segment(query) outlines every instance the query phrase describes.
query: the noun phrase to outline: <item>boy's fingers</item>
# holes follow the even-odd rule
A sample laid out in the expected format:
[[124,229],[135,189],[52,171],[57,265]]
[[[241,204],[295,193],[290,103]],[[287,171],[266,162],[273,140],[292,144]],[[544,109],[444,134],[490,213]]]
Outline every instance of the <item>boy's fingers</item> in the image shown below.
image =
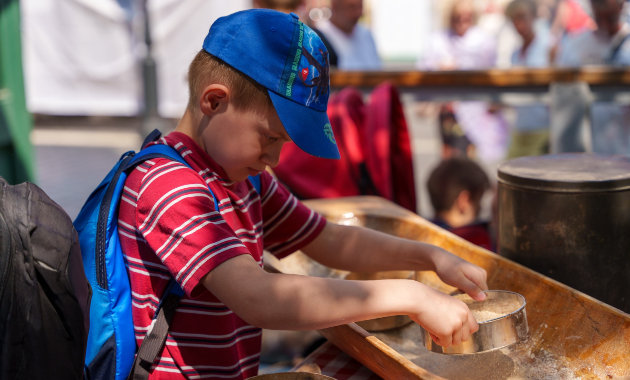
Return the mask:
[[485,300],[486,296],[484,290],[488,289],[486,281],[486,274],[484,270],[479,271],[474,271],[471,273],[465,273],[463,282],[460,289],[472,297],[475,301],[481,301]]
[[453,345],[457,345],[461,343],[465,338],[464,335],[466,323],[464,323],[460,329],[455,330],[452,336],[452,343]]
[[434,334],[430,334],[434,342],[439,345],[443,347],[448,347],[452,345],[452,336],[450,335],[446,335],[442,338],[441,338]]
[[469,313],[468,320],[467,322],[469,327],[469,333],[472,334],[478,331],[479,330],[479,326],[477,322],[472,314],[473,313]]
[[475,283],[467,279],[461,285],[460,290],[464,292],[477,301],[481,301],[485,300],[486,296],[482,288]]

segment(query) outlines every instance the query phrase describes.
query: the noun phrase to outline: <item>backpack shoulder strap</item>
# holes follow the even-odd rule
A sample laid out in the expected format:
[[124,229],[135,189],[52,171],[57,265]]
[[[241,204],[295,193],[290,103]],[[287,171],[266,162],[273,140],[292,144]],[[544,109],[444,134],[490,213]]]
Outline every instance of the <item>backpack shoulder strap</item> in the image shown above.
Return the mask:
[[167,337],[174,314],[180,299],[184,293],[180,286],[172,279],[171,279],[158,306],[152,327],[142,341],[137,353],[132,369],[129,380],[144,380],[148,379],[151,371],[151,367],[155,360],[162,350]]
[[252,184],[260,196],[261,194],[261,179],[260,174],[256,174],[258,175],[248,177],[249,180]]
[[[174,314],[180,299],[184,293],[180,286],[172,279],[163,295],[159,306],[154,317],[155,322],[141,343],[136,356],[129,379],[139,380],[142,379],[148,379],[151,369],[153,363],[162,350],[166,340]],[[184,164],[192,170],[192,168],[181,156],[174,148],[164,144],[154,144],[146,147],[134,155],[133,159],[128,162],[123,170],[128,170],[149,159],[154,158],[166,158]],[[216,197],[209,187],[208,188],[214,200],[216,210],[219,210],[218,201]],[[150,140],[151,134],[144,142],[154,141],[154,138]]]
[[[192,170],[192,168],[176,150],[170,146],[163,144],[154,144],[144,148],[134,155],[133,159],[127,162],[124,170],[126,171],[138,165],[143,162],[152,158],[166,158],[184,164]],[[208,185],[208,188],[213,198],[216,210],[219,211],[219,204],[218,200]],[[148,140],[150,136],[146,138]]]

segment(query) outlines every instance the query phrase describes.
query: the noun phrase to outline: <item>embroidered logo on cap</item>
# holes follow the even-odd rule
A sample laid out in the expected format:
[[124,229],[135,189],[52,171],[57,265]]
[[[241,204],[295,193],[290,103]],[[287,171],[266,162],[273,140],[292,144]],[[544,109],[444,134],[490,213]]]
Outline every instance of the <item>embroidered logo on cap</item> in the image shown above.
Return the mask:
[[328,52],[317,34],[301,22],[296,20],[296,26],[292,40],[292,46],[293,52],[285,64],[280,87],[282,96],[319,111],[324,111],[327,107],[329,83]]
[[312,66],[314,66],[319,75],[312,78],[311,83],[304,83],[308,87],[315,87],[316,91],[313,95],[313,92],[307,100],[307,105],[313,101],[313,96],[315,101],[322,95],[328,93],[329,81],[329,74],[328,55],[320,49],[319,52],[324,60],[323,64],[322,64],[310,54],[308,50],[302,48],[302,54]]
[[330,123],[326,123],[323,128],[325,134],[330,141],[331,143],[336,144],[336,142],[332,128]]

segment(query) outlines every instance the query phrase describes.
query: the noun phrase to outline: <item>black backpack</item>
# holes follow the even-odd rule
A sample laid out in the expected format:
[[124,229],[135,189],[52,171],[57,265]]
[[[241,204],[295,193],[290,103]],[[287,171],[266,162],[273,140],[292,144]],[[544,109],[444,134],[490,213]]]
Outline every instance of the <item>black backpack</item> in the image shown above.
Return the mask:
[[91,288],[85,277],[77,234],[68,215],[38,187],[30,182],[12,186],[0,177],[0,379],[83,379],[84,358],[88,331]]

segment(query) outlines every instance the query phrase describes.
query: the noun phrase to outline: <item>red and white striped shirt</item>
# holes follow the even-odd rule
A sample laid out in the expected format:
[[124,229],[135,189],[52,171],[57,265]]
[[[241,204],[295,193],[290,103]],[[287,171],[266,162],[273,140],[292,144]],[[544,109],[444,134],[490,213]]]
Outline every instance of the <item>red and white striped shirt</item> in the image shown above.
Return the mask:
[[[211,378],[220,379],[241,379],[256,375],[260,356],[261,330],[243,321],[200,284],[200,280],[214,268],[226,260],[242,254],[249,254],[262,266],[263,247],[278,257],[283,257],[309,243],[320,233],[326,223],[322,217],[302,204],[267,173],[261,174],[261,195],[249,181],[230,183],[219,165],[185,134],[173,132],[158,141],[173,146],[193,169],[174,161],[162,158],[147,160],[132,171],[126,181],[119,211],[119,233],[131,284],[135,334],[139,345],[149,328],[157,306],[170,279],[175,278],[186,294],[181,300],[174,317],[164,349],[154,367],[151,379]],[[212,193],[216,197],[219,207],[216,211]]]

